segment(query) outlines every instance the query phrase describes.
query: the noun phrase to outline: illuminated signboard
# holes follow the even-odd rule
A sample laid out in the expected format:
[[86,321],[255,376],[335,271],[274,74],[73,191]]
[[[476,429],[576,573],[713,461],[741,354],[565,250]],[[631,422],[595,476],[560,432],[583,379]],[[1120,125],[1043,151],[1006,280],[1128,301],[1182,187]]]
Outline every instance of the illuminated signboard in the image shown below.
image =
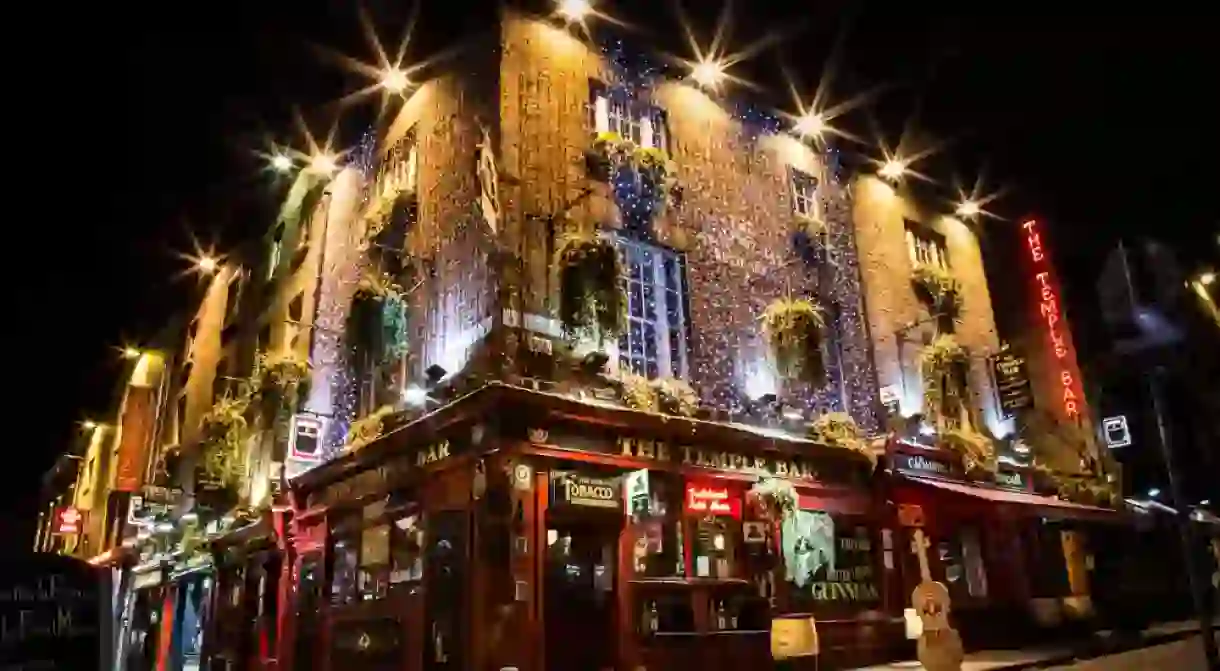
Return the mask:
[[1037,320],[1045,334],[1045,340],[1052,355],[1049,359],[1053,384],[1058,400],[1053,406],[1062,419],[1079,421],[1087,414],[1081,377],[1072,343],[1071,335],[1065,320],[1060,288],[1043,239],[1040,224],[1031,218],[1022,224],[1026,247],[1024,256],[1028,270],[1033,306],[1036,310]]
[[1130,446],[1133,442],[1131,436],[1126,415],[1120,415],[1103,419],[1102,426],[1107,446],[1112,449]]
[[322,461],[321,446],[321,438],[323,426],[322,418],[307,414],[298,414],[293,417],[290,432],[290,457],[305,462],[316,463]]
[[685,510],[688,514],[699,515],[726,516],[741,519],[741,499],[726,488],[689,484],[686,487]]
[[55,534],[76,534],[80,532],[81,524],[84,515],[74,507],[69,506],[57,509],[55,519]]

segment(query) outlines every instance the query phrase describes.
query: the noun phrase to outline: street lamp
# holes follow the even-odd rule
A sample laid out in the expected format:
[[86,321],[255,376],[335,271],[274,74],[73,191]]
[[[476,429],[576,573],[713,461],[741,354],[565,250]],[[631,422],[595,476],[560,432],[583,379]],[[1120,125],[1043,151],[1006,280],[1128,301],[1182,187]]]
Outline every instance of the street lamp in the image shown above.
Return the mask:
[[291,158],[285,154],[280,153],[275,155],[270,162],[272,169],[279,173],[287,173],[293,168],[293,162]]
[[1215,272],[1205,272],[1200,275],[1199,280],[1200,283],[1205,286],[1211,286],[1215,281],[1216,277]]
[[971,200],[967,200],[958,205],[956,212],[957,216],[965,218],[972,218],[978,216],[981,210],[980,205],[975,201]]
[[725,76],[724,68],[723,64],[711,59],[704,59],[692,65],[691,77],[697,83],[706,88],[716,88],[723,80]]
[[332,155],[321,153],[311,159],[309,166],[312,171],[322,174],[328,175],[334,172],[337,168],[336,160]]
[[579,21],[585,18],[592,10],[591,3],[587,0],[560,0],[557,4],[557,12],[566,19],[570,21]]
[[122,355],[124,359],[133,360],[139,358],[141,355],[141,351],[135,347],[127,346],[122,349]]
[[903,161],[893,158],[887,159],[880,169],[878,173],[883,178],[893,181],[897,181],[905,174],[907,166]]
[[391,67],[382,74],[381,85],[385,90],[395,94],[401,94],[409,87],[410,83],[406,73],[397,67]]
[[800,136],[809,137],[819,137],[826,131],[826,121],[823,115],[817,113],[809,112],[802,115],[796,122],[795,129]]
[[196,262],[196,266],[203,274],[211,275],[217,270],[219,263],[216,258],[206,255],[199,258]]

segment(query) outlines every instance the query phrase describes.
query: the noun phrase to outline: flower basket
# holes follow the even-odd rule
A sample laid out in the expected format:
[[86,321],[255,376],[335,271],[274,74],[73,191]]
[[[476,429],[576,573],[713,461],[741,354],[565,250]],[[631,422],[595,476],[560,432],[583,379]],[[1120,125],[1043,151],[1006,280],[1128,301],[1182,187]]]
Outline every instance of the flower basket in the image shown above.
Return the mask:
[[965,390],[959,388],[960,384],[953,368],[966,364],[968,360],[966,352],[951,335],[940,335],[925,347],[921,355],[921,368],[924,390],[924,414],[930,418],[944,419],[947,414],[944,408],[951,403],[962,403]]
[[941,445],[957,454],[967,475],[974,477],[979,477],[988,474],[994,474],[997,466],[994,444],[989,437],[968,427],[944,429],[940,434]]
[[819,416],[812,424],[809,431],[809,437],[816,442],[829,446],[854,451],[866,457],[869,461],[872,467],[876,468],[877,456],[863,437],[856,422],[849,414],[841,412],[831,412]]
[[700,407],[698,395],[686,381],[671,377],[665,377],[656,380],[652,383],[660,412],[670,415],[686,417],[694,417],[698,412]]
[[300,401],[302,395],[306,394],[311,368],[309,361],[290,350],[277,351],[260,354],[253,381],[253,391],[259,402],[265,418],[275,417],[285,410],[291,412]]
[[935,312],[955,316],[959,311],[961,306],[960,285],[950,272],[939,265],[920,263],[915,266],[912,275],[912,283],[916,290],[917,295]]
[[799,506],[798,495],[792,483],[784,479],[767,476],[763,476],[748,492],[748,496],[754,503],[765,520],[779,520],[793,515]]
[[780,298],[771,303],[764,312],[761,318],[763,333],[777,371],[783,378],[803,381],[818,385],[825,384],[826,374],[823,352],[823,340],[824,318],[821,308],[807,299]]
[[245,475],[245,444],[248,437],[248,423],[245,415],[249,408],[249,399],[244,397],[223,397],[204,416],[201,423],[201,460],[200,465],[201,481],[215,487],[230,487],[238,489]]
[[626,303],[620,283],[620,264],[617,251],[612,242],[594,234],[573,234],[565,237],[557,249],[555,266],[560,290],[559,318],[566,335],[570,338],[582,333],[595,334],[600,344],[608,338],[617,338],[622,332],[626,319]]
[[351,422],[345,438],[343,452],[357,451],[374,442],[384,434],[387,422],[395,412],[395,407],[387,405],[381,407],[366,415]]
[[646,378],[628,371],[619,373],[618,386],[620,397],[624,404],[633,409],[642,411],[655,412],[659,410],[657,389]]

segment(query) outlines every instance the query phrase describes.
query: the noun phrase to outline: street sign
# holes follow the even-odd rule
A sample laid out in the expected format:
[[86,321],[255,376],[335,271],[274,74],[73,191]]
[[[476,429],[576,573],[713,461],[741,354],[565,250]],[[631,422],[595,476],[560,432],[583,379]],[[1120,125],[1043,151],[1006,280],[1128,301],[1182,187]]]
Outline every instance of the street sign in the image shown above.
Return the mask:
[[322,460],[321,443],[324,422],[322,418],[315,415],[302,413],[293,416],[290,433],[290,455],[293,459],[316,464]]
[[1132,444],[1132,440],[1127,419],[1125,415],[1109,417],[1103,419],[1103,432],[1107,446],[1111,449],[1126,447]]

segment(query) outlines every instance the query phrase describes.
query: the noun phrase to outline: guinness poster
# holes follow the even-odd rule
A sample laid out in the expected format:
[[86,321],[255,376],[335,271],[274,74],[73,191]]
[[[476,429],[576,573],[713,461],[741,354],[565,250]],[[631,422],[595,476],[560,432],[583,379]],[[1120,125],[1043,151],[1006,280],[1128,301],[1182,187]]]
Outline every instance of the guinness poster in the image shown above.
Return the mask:
[[993,377],[1001,411],[1005,419],[1012,417],[1016,411],[1033,406],[1033,401],[1026,359],[1019,356],[1005,343],[999,352],[991,358]]
[[615,510],[621,510],[622,500],[621,479],[593,477],[583,475],[569,471],[557,471],[551,473],[551,494],[554,505],[565,505],[584,508],[599,508]]

